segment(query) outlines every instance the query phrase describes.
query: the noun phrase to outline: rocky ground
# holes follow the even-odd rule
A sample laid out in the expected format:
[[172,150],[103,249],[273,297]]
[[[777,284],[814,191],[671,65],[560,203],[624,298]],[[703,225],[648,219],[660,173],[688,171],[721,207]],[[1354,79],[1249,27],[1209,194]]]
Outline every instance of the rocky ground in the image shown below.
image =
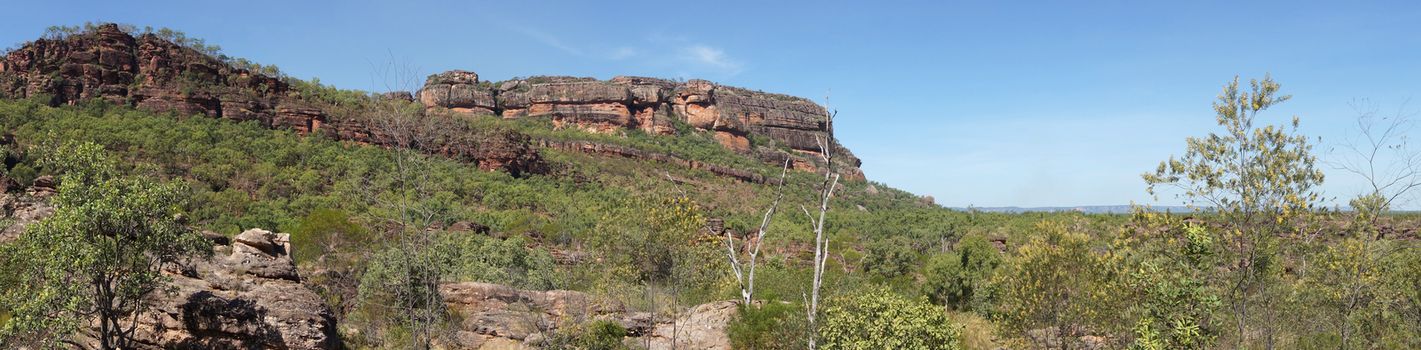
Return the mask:
[[[304,283],[291,256],[290,235],[253,228],[231,238],[211,232],[203,233],[213,244],[213,256],[164,270],[172,280],[172,292],[152,295],[153,308],[139,317],[135,337],[141,347],[155,349],[342,349],[336,318],[320,296]],[[617,322],[630,331],[626,344],[653,349],[729,349],[726,327],[736,311],[736,302],[726,301],[697,305],[674,317],[631,311],[621,305],[596,302],[584,293],[564,290],[544,291],[520,290],[495,284],[463,282],[445,284],[440,288],[451,313],[458,316],[453,333],[438,340],[440,349],[531,349],[540,347],[570,321],[602,319]],[[0,241],[15,239],[27,226],[54,212],[46,201],[54,192],[53,182],[46,179],[22,191],[0,195],[0,208],[10,225],[0,231]]]
[[654,349],[730,349],[726,329],[737,309],[735,301],[714,302],[692,307],[674,318],[645,312],[633,312],[618,304],[597,301],[582,292],[560,290],[546,291],[519,290],[500,285],[472,282],[444,284],[440,290],[450,311],[462,318],[451,338],[442,341],[441,346],[451,349],[536,348],[547,343],[550,335],[558,333],[570,321],[606,320],[615,322],[627,329],[629,336],[623,341],[632,346]]

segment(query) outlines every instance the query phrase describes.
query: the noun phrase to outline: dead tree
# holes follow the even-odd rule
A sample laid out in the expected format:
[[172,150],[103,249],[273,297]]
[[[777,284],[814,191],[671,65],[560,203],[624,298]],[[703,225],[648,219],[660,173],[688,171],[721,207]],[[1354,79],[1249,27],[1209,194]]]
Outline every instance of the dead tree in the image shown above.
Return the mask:
[[1370,216],[1370,223],[1375,224],[1376,216],[1390,208],[1414,189],[1421,186],[1421,153],[1410,146],[1407,134],[1414,128],[1414,124],[1404,107],[1391,115],[1379,117],[1379,107],[1365,100],[1357,100],[1351,105],[1358,114],[1357,120],[1358,134],[1340,145],[1344,153],[1331,162],[1334,168],[1359,176],[1368,183],[1367,193],[1361,194],[1360,201],[1367,201],[1370,197],[1370,203],[1353,202],[1353,209]]
[[[391,305],[399,319],[412,333],[410,347],[416,349],[431,349],[436,330],[444,316],[444,304],[438,289],[443,279],[444,270],[435,260],[435,230],[448,214],[441,209],[448,206],[428,202],[436,191],[428,162],[418,151],[436,145],[444,131],[451,129],[452,118],[426,116],[422,107],[413,102],[373,95],[363,123],[376,143],[388,145],[396,177],[395,189],[400,192],[390,195],[370,194],[375,206],[384,208],[386,216],[382,218],[394,234],[395,242],[402,253],[397,256],[401,270],[398,274],[397,305]],[[393,58],[375,68],[376,76],[388,91],[409,91],[419,82],[414,67],[398,64]]]
[[787,155],[786,157],[772,203],[763,216],[761,224],[753,241],[746,239],[744,250],[748,251],[748,264],[740,262],[739,251],[730,230],[724,230],[726,254],[741,291],[742,303],[749,306],[753,299],[756,266],[758,256],[771,222],[783,197],[783,189],[790,160]]
[[[1356,269],[1339,275],[1339,286],[1343,293],[1337,305],[1340,309],[1339,328],[1342,349],[1350,349],[1357,330],[1366,326],[1354,324],[1353,315],[1375,302],[1379,286],[1365,276],[1376,273],[1378,266],[1399,248],[1377,243],[1385,236],[1378,226],[1380,216],[1391,210],[1395,204],[1421,185],[1421,152],[1412,148],[1407,137],[1414,125],[1404,106],[1391,115],[1381,115],[1377,106],[1365,100],[1357,100],[1351,105],[1357,113],[1357,134],[1340,145],[1344,152],[1331,162],[1334,168],[1351,173],[1365,180],[1368,187],[1349,203],[1355,213],[1354,223],[1362,255],[1354,258],[1366,260]],[[1374,340],[1363,338],[1363,346],[1371,345]]]
[[806,207],[800,206],[803,212],[809,220],[815,234],[814,245],[814,258],[813,277],[810,295],[806,296],[808,328],[808,345],[811,350],[817,349],[817,313],[823,281],[823,275],[828,255],[828,238],[825,232],[825,223],[830,201],[837,186],[840,176],[834,170],[832,150],[834,144],[833,129],[833,120],[838,112],[834,111],[826,114],[826,137],[816,137],[816,141],[821,151],[820,157],[824,162],[824,178],[822,183],[819,187],[819,210],[817,220]]

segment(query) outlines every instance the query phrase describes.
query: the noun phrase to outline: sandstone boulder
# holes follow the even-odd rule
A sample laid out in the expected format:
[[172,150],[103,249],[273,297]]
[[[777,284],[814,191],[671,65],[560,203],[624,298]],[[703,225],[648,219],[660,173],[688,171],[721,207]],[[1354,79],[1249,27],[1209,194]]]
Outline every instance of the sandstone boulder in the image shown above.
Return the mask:
[[[684,348],[689,349],[728,349],[727,325],[737,310],[734,301],[717,302],[693,307],[678,317],[652,317],[651,313],[630,311],[618,303],[598,300],[580,292],[559,290],[547,291],[527,291],[494,284],[472,282],[443,284],[440,289],[445,302],[454,313],[462,317],[457,329],[449,339],[441,340],[440,346],[449,349],[507,349],[538,348],[554,334],[575,323],[593,320],[608,320],[620,324],[628,330],[629,336],[624,342],[634,344],[650,343],[652,349]],[[670,342],[674,336],[676,344]]]
[[170,294],[155,296],[155,307],[147,314],[141,316],[135,336],[145,348],[213,348],[236,349],[272,348],[291,349],[337,349],[341,343],[335,331],[335,321],[333,315],[320,296],[301,283],[289,253],[289,236],[253,228],[240,234],[228,245],[216,245],[212,259],[194,262],[188,273],[173,272],[168,274],[176,290]]

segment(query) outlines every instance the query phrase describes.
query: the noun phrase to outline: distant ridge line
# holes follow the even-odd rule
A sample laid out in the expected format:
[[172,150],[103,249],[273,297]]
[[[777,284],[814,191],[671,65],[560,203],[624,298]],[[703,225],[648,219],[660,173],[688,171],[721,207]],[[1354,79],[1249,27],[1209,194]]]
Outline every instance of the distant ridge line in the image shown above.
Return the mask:
[[[950,207],[949,209],[960,211],[972,211],[998,213],[1024,213],[1041,212],[1045,213],[1054,212],[1078,212],[1090,214],[1127,214],[1133,212],[1133,206],[1129,205],[1097,205],[1095,206],[1063,206],[1041,207],[1018,207],[1014,206],[1000,207]],[[1191,208],[1186,206],[1148,206],[1147,209],[1157,212],[1166,212],[1181,213],[1195,211]]]

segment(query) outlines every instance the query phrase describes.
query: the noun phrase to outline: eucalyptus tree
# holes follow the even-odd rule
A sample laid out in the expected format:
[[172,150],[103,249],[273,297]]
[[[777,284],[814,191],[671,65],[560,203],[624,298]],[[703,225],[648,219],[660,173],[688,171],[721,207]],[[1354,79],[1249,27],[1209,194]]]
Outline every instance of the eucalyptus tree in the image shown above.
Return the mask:
[[179,184],[155,181],[149,178],[123,175],[118,160],[111,157],[97,143],[65,144],[51,149],[41,162],[47,170],[60,172],[58,193],[52,200],[54,214],[27,228],[20,238],[4,247],[0,257],[10,269],[5,279],[15,284],[0,288],[0,306],[13,312],[12,318],[0,331],[2,345],[48,347],[63,344],[85,348],[87,342],[74,336],[81,331],[93,328],[100,349],[132,349],[137,319],[151,307],[153,293],[170,292],[162,267],[211,252],[207,242],[185,225],[180,214],[188,191]]

